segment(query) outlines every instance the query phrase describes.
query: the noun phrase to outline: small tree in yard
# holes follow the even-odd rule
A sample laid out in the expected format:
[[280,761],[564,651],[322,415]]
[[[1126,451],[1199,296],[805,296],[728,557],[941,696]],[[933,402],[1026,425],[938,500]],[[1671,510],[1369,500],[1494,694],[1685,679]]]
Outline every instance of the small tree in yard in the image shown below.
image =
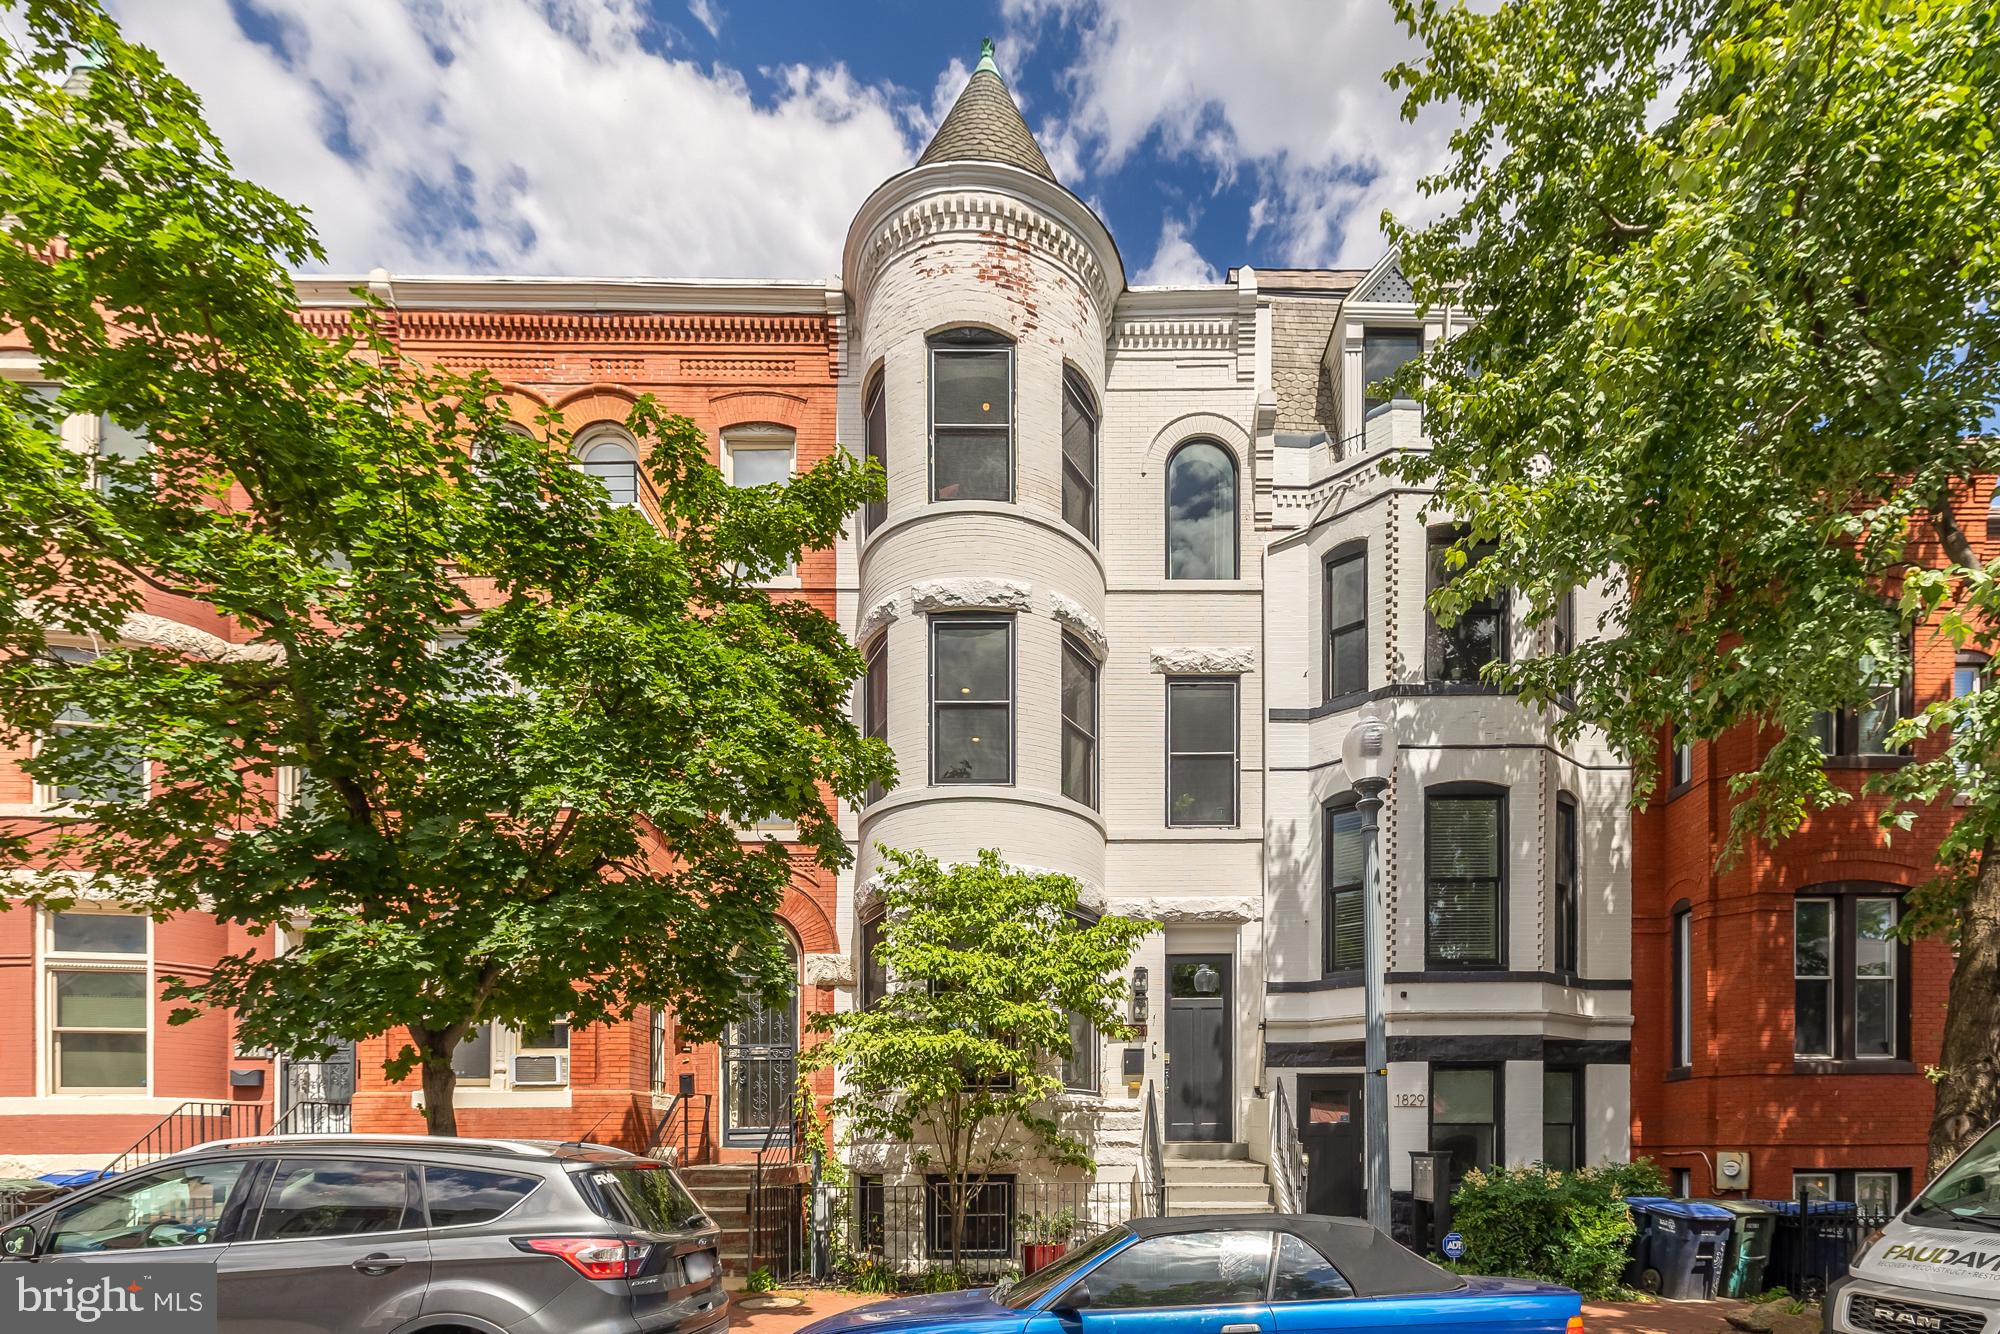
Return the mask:
[[[1443,167],[1423,186],[1446,206],[1434,224],[1391,228],[1419,302],[1477,313],[1477,320],[1405,373],[1422,400],[1431,450],[1403,466],[1471,529],[1460,559],[1491,543],[1432,603],[1445,619],[1498,590],[1518,589],[1537,621],[1582,583],[1612,587],[1618,605],[1568,652],[1493,666],[1490,678],[1555,711],[1558,733],[1599,726],[1635,762],[1638,800],[1655,783],[1662,729],[1680,741],[1745,728],[1762,764],[1731,786],[1732,846],[1781,838],[1855,788],[1828,771],[1817,735],[1823,712],[1892,713],[1914,628],[1923,654],[2000,651],[2000,589],[1990,545],[1963,523],[2000,464],[1991,424],[2000,403],[2000,11],[1994,0],[1511,0],[1494,6],[1394,0],[1426,54],[1394,72],[1411,112],[1433,102],[1462,113]],[[1934,1169],[2000,1110],[2000,692],[1988,689],[1932,700],[1878,742],[1884,750],[1915,744],[1915,762],[1878,774],[1886,837],[1931,808],[1954,817],[1936,880],[1911,895],[1903,932],[1943,932],[1956,944],[1929,1145]]]
[[[455,1133],[453,1052],[477,1025],[592,1024],[671,1004],[686,1035],[709,1036],[779,978],[775,909],[794,872],[786,849],[739,837],[759,817],[791,819],[807,855],[832,868],[849,856],[824,795],[857,796],[892,771],[886,748],[857,734],[846,705],[862,664],[833,623],[800,601],[772,600],[753,583],[834,538],[875,481],[840,452],[787,485],[736,491],[723,482],[698,428],[641,400],[627,419],[658,492],[652,513],[616,506],[570,464],[569,441],[552,417],[520,434],[489,377],[428,374],[400,362],[366,311],[331,344],[302,328],[287,267],[322,257],[301,213],[232,175],[190,92],[90,4],[32,0],[0,43],[0,320],[20,331],[60,390],[53,400],[0,387],[0,741],[37,748],[24,767],[65,805],[0,831],[0,862],[47,907],[105,891],[152,915],[202,911],[264,931],[297,926],[294,947],[279,957],[233,956],[167,994],[238,1013],[241,1041],[309,1055],[384,1031],[406,1034],[386,1073],[420,1071],[429,1130]],[[63,448],[59,422],[74,413],[110,418],[147,445],[91,461]],[[216,614],[213,635],[142,613],[147,597]],[[301,799],[276,808],[279,773],[296,774]]]
[[1070,877],[1009,866],[988,849],[972,863],[946,867],[922,853],[886,851],[883,933],[875,958],[890,980],[887,995],[870,1008],[816,1018],[825,1040],[807,1048],[801,1058],[812,1069],[836,1068],[844,1083],[832,1106],[851,1138],[900,1141],[912,1145],[918,1164],[938,1174],[951,1222],[952,1264],[962,1263],[965,1215],[974,1194],[996,1170],[1031,1152],[1060,1165],[1092,1166],[1087,1144],[1060,1123],[1053,1104],[1064,1088],[1059,1062],[1074,1055],[1071,1016],[1081,1016],[1103,1037],[1125,1037],[1123,967],[1154,924],[1111,915],[1091,920],[1079,907],[1080,884]]

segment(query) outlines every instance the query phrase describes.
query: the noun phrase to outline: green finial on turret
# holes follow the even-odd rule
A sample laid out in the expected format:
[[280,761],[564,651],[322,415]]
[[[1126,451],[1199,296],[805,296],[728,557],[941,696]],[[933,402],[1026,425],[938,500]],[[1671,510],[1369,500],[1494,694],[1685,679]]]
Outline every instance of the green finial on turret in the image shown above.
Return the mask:
[[980,57],[974,72],[985,71],[993,73],[998,77],[999,73],[994,57],[995,45],[990,36],[982,39]]

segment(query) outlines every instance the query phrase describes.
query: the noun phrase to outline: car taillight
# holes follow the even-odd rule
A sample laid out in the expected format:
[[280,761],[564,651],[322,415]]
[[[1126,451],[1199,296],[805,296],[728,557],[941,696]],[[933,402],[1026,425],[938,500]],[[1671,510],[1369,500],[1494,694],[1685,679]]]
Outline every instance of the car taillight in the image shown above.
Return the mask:
[[523,1250],[558,1256],[583,1276],[594,1280],[636,1278],[651,1247],[646,1244],[605,1237],[514,1238],[514,1245]]
[[1566,1326],[1566,1334],[1584,1334],[1584,1320],[1580,1314],[1568,1318]]

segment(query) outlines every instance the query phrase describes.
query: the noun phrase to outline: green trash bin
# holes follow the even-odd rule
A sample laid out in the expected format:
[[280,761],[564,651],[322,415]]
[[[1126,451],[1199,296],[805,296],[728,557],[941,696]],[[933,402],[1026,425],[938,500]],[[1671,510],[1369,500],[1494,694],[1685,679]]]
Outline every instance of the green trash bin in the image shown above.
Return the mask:
[[1732,1200],[1709,1201],[1734,1214],[1733,1227],[1719,1296],[1747,1300],[1765,1289],[1765,1273],[1770,1256],[1776,1225],[1776,1216],[1772,1211],[1757,1204]]

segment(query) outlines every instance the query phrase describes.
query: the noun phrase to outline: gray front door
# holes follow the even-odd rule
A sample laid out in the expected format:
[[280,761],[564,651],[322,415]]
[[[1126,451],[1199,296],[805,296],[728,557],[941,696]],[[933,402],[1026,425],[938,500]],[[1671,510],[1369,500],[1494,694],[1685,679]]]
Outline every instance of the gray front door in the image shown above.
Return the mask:
[[1226,1142],[1232,1139],[1231,1092],[1231,959],[1226,955],[1174,955],[1168,957],[1166,1134],[1169,1140]]
[[1363,1076],[1354,1074],[1298,1076],[1299,1145],[1308,1156],[1306,1207],[1308,1213],[1359,1218],[1365,1213]]

